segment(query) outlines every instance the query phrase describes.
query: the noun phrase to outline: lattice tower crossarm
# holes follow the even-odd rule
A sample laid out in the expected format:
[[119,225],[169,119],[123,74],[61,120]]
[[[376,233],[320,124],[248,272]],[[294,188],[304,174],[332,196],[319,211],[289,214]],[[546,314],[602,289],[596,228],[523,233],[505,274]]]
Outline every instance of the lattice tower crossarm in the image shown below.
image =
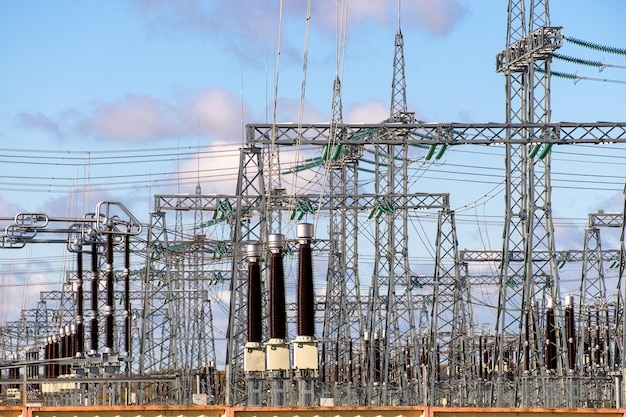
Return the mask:
[[[302,135],[301,144],[320,146],[320,149],[327,145],[329,136],[335,128],[344,133],[336,139],[336,144],[347,145],[402,144],[430,146],[444,144],[449,146],[468,145],[536,145],[601,144],[626,143],[626,122],[592,122],[588,123],[556,122],[454,123],[435,123],[415,122],[397,123],[386,121],[378,124],[345,124],[332,127],[329,123],[304,124],[299,127],[292,124],[279,124],[274,126],[266,124],[250,124],[246,126],[247,142],[252,146],[270,144],[268,135],[275,127],[277,135],[276,143],[289,147],[295,145],[297,134]],[[531,131],[537,132],[534,136],[529,136],[524,132]]]

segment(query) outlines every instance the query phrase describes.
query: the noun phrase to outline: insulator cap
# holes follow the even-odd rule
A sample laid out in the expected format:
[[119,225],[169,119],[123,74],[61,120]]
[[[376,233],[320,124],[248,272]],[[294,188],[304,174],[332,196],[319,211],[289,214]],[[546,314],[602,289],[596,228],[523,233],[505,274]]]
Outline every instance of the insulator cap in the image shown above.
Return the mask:
[[301,223],[296,226],[296,234],[299,240],[311,240],[314,234],[314,228],[313,224],[307,223]]
[[260,258],[262,250],[262,247],[260,243],[254,242],[255,243],[251,243],[246,246],[246,254],[249,260],[252,260]]
[[285,236],[282,234],[270,234],[268,237],[268,246],[270,250],[274,251],[279,250],[283,248],[285,244]]

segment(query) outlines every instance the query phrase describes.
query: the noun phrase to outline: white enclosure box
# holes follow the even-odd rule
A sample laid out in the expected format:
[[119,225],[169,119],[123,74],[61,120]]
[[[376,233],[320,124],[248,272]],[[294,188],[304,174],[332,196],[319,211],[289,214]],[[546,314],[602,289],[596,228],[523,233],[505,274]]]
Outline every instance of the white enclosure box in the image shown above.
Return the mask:
[[299,335],[293,343],[293,348],[294,370],[318,370],[318,352],[317,341],[312,340],[310,337],[300,337]]
[[259,343],[250,342],[245,345],[244,350],[244,372],[261,372],[265,371],[265,356],[264,347]]
[[289,346],[283,339],[270,339],[266,344],[266,357],[267,371],[289,370],[290,366],[290,359]]

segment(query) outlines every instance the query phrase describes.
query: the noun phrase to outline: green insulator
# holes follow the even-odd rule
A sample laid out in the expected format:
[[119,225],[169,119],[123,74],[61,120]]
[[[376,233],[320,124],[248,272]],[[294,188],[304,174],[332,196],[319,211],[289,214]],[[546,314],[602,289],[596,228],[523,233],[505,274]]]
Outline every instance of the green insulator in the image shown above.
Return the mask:
[[332,158],[333,161],[337,161],[341,155],[343,147],[341,146],[343,145],[336,145],[333,151]]
[[435,152],[436,146],[435,144],[431,145],[427,153],[425,158],[426,160],[430,160]]
[[538,152],[541,147],[541,143],[536,143],[531,150],[531,151],[528,156],[530,158],[534,158]]
[[539,159],[542,160],[547,156],[551,149],[552,145],[553,144],[547,144],[543,149],[539,155]]
[[448,145],[447,144],[443,144],[437,153],[435,157],[436,160],[438,160],[442,157],[446,150]]
[[322,160],[326,161],[327,160],[328,152],[328,147],[326,144],[323,148],[322,155]]

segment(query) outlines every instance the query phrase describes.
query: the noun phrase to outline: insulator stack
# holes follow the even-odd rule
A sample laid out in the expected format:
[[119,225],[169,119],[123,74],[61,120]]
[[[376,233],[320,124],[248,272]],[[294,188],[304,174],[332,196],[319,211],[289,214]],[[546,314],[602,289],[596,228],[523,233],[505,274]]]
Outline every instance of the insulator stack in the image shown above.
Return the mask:
[[45,337],[44,350],[44,360],[45,362],[43,367],[44,373],[44,378],[48,378],[50,375],[49,376],[50,370],[50,342],[49,337]]
[[373,347],[374,355],[373,361],[374,363],[374,382],[381,382],[381,341],[378,332],[375,332],[373,341],[374,349]]
[[78,351],[77,346],[78,348],[77,334],[76,325],[71,323],[70,328],[70,337],[71,343],[70,356],[72,357],[76,357],[78,353]]
[[[20,378],[20,369],[15,367],[16,368],[12,367],[13,368],[9,368],[9,373],[8,378],[11,380],[19,380]],[[9,384],[8,388],[19,388],[19,384]]]
[[[55,360],[59,358],[60,358],[59,349],[59,343],[58,339],[56,335],[52,335],[52,359]],[[59,376],[60,372],[59,371],[59,365],[56,361],[53,363],[51,377],[55,378]]]
[[313,235],[313,225],[308,223],[305,223],[297,225],[297,236],[299,240],[299,266],[298,277],[297,300],[297,335],[313,337],[315,332],[314,301],[314,293],[312,263],[311,242]]
[[99,335],[98,322],[98,288],[99,284],[98,267],[98,248],[97,243],[93,242],[91,250],[91,313],[90,311],[91,319],[90,325],[91,345],[91,353],[97,353],[98,349],[98,339]]
[[124,237],[124,343],[126,355],[130,355],[132,350],[131,341],[131,334],[132,324],[130,296],[130,237],[127,233]]
[[[72,356],[71,351],[72,347],[72,343],[70,329],[69,324],[63,329],[61,329],[62,334],[61,339],[63,340],[62,349],[62,358],[69,358]],[[64,363],[61,368],[61,375],[70,374],[70,365]]]
[[268,244],[271,252],[270,263],[270,307],[269,311],[270,319],[270,339],[286,339],[286,313],[285,290],[282,250],[284,246],[284,235],[280,234],[274,234],[268,236]]
[[349,382],[355,381],[354,380],[354,372],[353,370],[354,362],[353,343],[351,339],[349,342],[349,357],[348,368],[347,377]]
[[546,310],[546,321],[545,338],[546,342],[545,357],[545,365],[547,370],[556,370],[558,361],[557,354],[557,332],[556,319],[551,299]]
[[[27,378],[31,379],[38,378],[39,376],[39,367],[36,365],[32,365],[27,367]],[[27,360],[31,362],[35,362],[39,360],[39,350],[32,350],[28,352],[27,352],[26,356]]]
[[531,338],[530,340],[531,334],[531,313],[528,311],[524,311],[523,315],[524,321],[524,333],[523,356],[524,361],[523,366],[523,370],[527,372],[531,370],[530,360]]
[[586,337],[584,343],[584,353],[585,357],[584,359],[584,363],[590,365],[592,364],[592,343],[591,328],[592,330],[591,323],[591,312],[587,312],[587,317],[585,329],[585,333]]
[[604,326],[605,334],[604,336],[606,365],[611,367],[611,360],[610,339],[610,335],[609,331],[610,325],[609,311],[608,311],[605,306],[605,328]]
[[411,347],[410,343],[406,343],[408,344],[404,347],[405,364],[404,371],[407,379],[410,380],[413,378],[412,367]]
[[594,362],[596,366],[600,366],[602,359],[602,344],[600,328],[601,324],[600,323],[600,311],[596,309],[596,324],[594,340]]
[[334,373],[333,380],[338,381],[342,381],[342,377],[339,366],[339,358],[340,350],[339,343],[335,341],[335,347],[334,368]]
[[567,352],[568,368],[573,371],[576,367],[576,326],[574,313],[573,298],[572,296],[568,296],[566,300],[565,315],[565,328],[567,344]]
[[[61,359],[65,357],[66,353],[66,337],[63,326],[59,331],[58,338],[58,354],[57,358]],[[58,372],[57,376],[63,375],[65,372],[65,365],[59,363],[58,368]]]
[[114,276],[113,261],[114,257],[113,250],[113,234],[109,233],[107,236],[106,249],[106,305],[104,315],[105,313],[105,348],[106,352],[112,352],[113,350],[114,328],[113,330],[114,320],[113,310],[114,308]]
[[76,332],[75,355],[80,357],[84,352],[84,326],[83,322],[84,318],[84,301],[83,278],[83,256],[82,247],[79,247],[77,254],[77,290],[76,313]]
[[248,342],[262,343],[262,299],[261,276],[260,260],[261,252],[261,246],[257,243],[247,245],[248,271]]

